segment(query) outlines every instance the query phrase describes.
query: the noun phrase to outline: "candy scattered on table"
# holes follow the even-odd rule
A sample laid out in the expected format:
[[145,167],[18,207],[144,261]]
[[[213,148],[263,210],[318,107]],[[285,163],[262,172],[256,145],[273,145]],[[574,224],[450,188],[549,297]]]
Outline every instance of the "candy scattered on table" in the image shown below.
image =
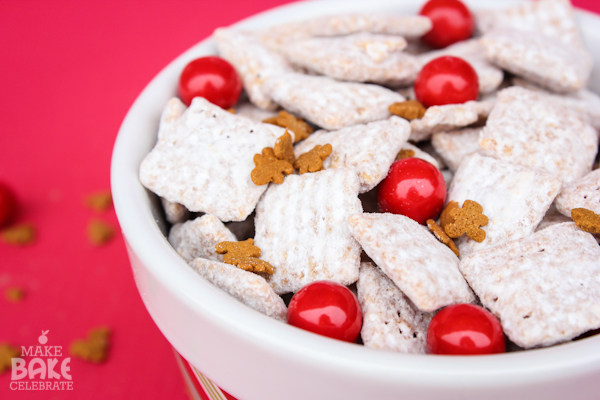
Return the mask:
[[70,346],[69,351],[72,356],[82,360],[97,364],[104,362],[107,358],[110,345],[110,340],[111,332],[109,328],[105,327],[98,327],[90,330],[86,339],[78,339],[73,341]]

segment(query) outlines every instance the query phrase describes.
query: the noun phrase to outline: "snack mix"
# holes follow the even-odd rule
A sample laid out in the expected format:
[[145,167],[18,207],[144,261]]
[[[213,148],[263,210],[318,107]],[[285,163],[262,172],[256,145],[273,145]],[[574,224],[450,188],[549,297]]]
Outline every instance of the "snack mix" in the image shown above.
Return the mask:
[[[285,323],[290,295],[315,281],[330,281],[350,287],[358,296],[363,316],[360,342],[369,347],[404,353],[427,353],[428,325],[442,308],[456,304],[477,304],[490,311],[500,324],[512,351],[549,346],[570,341],[600,328],[600,175],[597,165],[600,119],[600,97],[586,88],[592,69],[592,58],[583,45],[569,0],[538,0],[500,10],[471,10],[474,26],[471,38],[434,50],[419,39],[433,28],[431,20],[423,15],[333,15],[251,31],[229,28],[218,28],[214,36],[219,55],[232,64],[241,79],[246,95],[229,111],[196,96],[188,108],[176,97],[166,104],[160,120],[157,143],[140,165],[140,183],[161,198],[166,220],[172,224],[167,238],[179,255],[202,277],[253,309]],[[362,211],[378,209],[378,188],[392,165],[408,158],[421,158],[442,172],[447,189],[443,210],[422,225],[405,215]],[[477,75],[475,91],[479,98],[456,104],[438,103],[425,108],[414,85],[423,67],[440,58],[461,58]],[[107,331],[98,331],[73,345],[72,353],[96,363],[104,359]],[[111,234],[90,226],[90,240],[99,245]],[[90,207],[101,208],[111,199],[99,195],[86,200]],[[398,182],[398,192],[414,190],[409,181]],[[245,238],[235,232],[255,232]]]

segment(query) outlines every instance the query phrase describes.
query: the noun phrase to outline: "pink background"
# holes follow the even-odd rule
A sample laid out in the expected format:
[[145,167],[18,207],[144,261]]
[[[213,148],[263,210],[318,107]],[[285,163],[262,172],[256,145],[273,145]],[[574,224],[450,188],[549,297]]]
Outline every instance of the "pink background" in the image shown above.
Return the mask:
[[[288,2],[284,0],[223,0],[219,2],[146,0],[84,2],[60,0],[1,0],[0,8],[0,180],[13,188],[22,205],[18,221],[35,223],[39,237],[33,245],[17,248],[0,243],[0,343],[34,346],[42,330],[48,330],[49,345],[63,346],[64,354],[73,339],[84,337],[92,326],[107,325],[113,329],[112,347],[107,363],[96,365],[73,359],[71,363],[74,392],[14,392],[9,389],[10,373],[0,375],[0,398],[186,399],[185,389],[170,346],[149,317],[136,290],[121,235],[103,247],[95,247],[88,242],[85,232],[88,221],[96,217],[118,227],[114,210],[99,214],[83,206],[85,196],[95,191],[109,189],[109,168],[112,146],[122,119],[137,95],[161,68],[187,48],[209,35],[217,27],[227,25],[258,12]],[[4,297],[4,290],[11,286],[24,287],[28,297],[21,303],[10,303]],[[600,0],[573,0],[575,5],[600,13]]]

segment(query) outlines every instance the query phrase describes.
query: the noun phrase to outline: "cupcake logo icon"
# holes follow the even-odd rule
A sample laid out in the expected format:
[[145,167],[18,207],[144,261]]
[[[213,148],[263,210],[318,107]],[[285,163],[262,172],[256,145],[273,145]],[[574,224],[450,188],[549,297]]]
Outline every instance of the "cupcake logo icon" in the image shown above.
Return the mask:
[[45,345],[48,341],[48,339],[46,335],[48,334],[49,330],[43,331],[42,329],[42,334],[43,335],[39,336],[38,340],[41,345]]

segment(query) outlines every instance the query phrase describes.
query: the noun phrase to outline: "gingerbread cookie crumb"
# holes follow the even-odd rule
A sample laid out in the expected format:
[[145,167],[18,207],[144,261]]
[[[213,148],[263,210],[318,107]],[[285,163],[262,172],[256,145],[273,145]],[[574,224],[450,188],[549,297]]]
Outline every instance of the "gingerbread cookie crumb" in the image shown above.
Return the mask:
[[398,116],[408,120],[420,119],[424,116],[426,109],[419,101],[413,100],[406,100],[408,101],[394,103],[388,108],[391,113]]
[[327,144],[323,145],[316,145],[313,149],[299,156],[294,165],[295,168],[299,170],[300,174],[303,174],[307,172],[316,172],[324,169],[323,162],[332,152],[332,148],[331,144]]
[[106,327],[99,327],[91,329],[86,339],[78,339],[72,342],[70,348],[70,354],[74,357],[97,364],[106,360],[109,346],[110,329]]
[[18,287],[10,287],[5,290],[5,296],[8,301],[16,303],[20,302],[24,299],[25,295],[25,291],[22,288]]
[[230,108],[226,110],[229,111],[227,112],[234,114],[236,114],[236,112],[235,108]]
[[273,267],[267,262],[258,258],[261,256],[261,249],[254,245],[254,240],[251,238],[245,241],[237,242],[224,242],[218,243],[215,247],[217,254],[224,254],[223,262],[234,265],[241,269],[252,272],[257,272],[271,274],[275,273]]
[[487,225],[489,221],[488,217],[484,215],[482,206],[476,202],[471,200],[466,200],[461,208],[456,207],[449,212],[449,215],[453,222],[448,224],[443,229],[450,238],[457,238],[466,233],[468,237],[478,242],[482,242],[486,236],[486,232],[479,227]]
[[251,180],[257,185],[265,185],[271,182],[278,184],[284,183],[284,175],[288,175],[293,173],[293,166],[289,162],[278,159],[275,155],[273,148],[267,147],[262,150],[262,154],[255,154],[254,159],[255,168],[251,171]]
[[0,343],[0,374],[8,371],[12,369],[12,358],[17,358],[22,354],[18,348],[7,343]]
[[22,224],[18,224],[3,230],[0,233],[0,238],[4,243],[17,246],[24,246],[30,244],[34,242],[36,236],[36,232],[33,224],[29,223]]
[[414,157],[415,155],[415,151],[411,149],[401,149],[399,153],[398,153],[396,157],[396,161],[399,160],[407,158]]
[[594,234],[600,234],[600,215],[599,215],[592,211],[584,208],[574,208],[571,212],[571,217],[579,228],[584,231]]
[[295,138],[294,142],[306,139],[314,131],[303,119],[298,118],[284,110],[280,111],[278,116],[272,117],[264,120],[263,122],[271,124],[285,128],[290,130],[295,133]]
[[101,212],[108,210],[112,205],[112,196],[110,191],[100,191],[90,195],[85,198],[85,205],[92,209],[96,211]]
[[438,240],[446,245],[455,253],[457,257],[460,257],[459,249],[455,244],[453,240],[447,235],[442,227],[436,223],[432,218],[426,221],[427,225],[430,230]]
[[287,129],[286,129],[285,133],[280,137],[276,141],[274,147],[274,153],[276,157],[280,160],[284,160],[293,165],[295,161],[294,151],[292,138]]
[[88,238],[92,244],[99,246],[104,244],[111,240],[115,233],[115,229],[110,225],[102,221],[98,220],[92,220],[88,225],[87,230],[87,234]]

